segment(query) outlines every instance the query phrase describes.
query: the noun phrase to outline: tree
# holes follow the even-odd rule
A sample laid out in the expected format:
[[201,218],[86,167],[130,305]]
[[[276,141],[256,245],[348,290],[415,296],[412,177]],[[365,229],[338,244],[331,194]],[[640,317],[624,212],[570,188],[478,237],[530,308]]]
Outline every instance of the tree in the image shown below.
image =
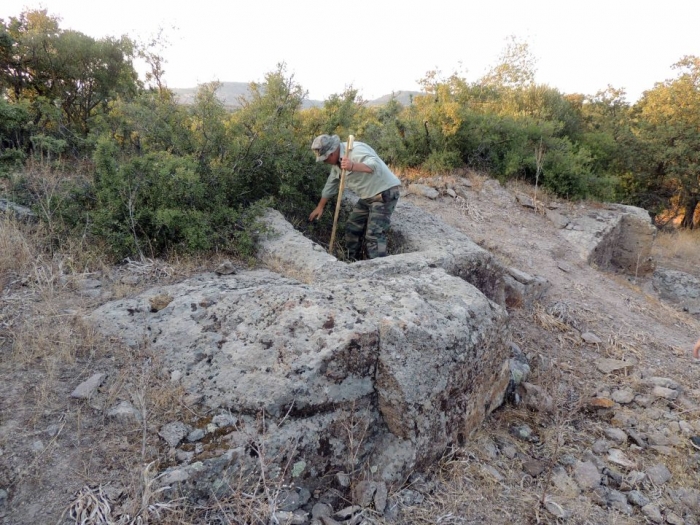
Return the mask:
[[167,88],[164,77],[166,72],[164,68],[166,61],[163,55],[164,51],[170,44],[163,28],[159,28],[157,33],[149,37],[147,41],[137,43],[135,47],[138,57],[145,61],[149,68],[145,76],[146,83],[149,89],[157,91],[160,96],[166,98],[172,98],[172,92]]
[[58,19],[47,14],[46,9],[39,11],[25,11],[18,18],[12,17],[6,22],[1,19],[0,36],[0,88],[7,91],[7,95],[11,100],[16,101],[21,97],[26,90],[35,91],[37,95],[44,95],[43,88],[48,88],[52,78],[47,74],[48,64],[47,60],[52,50],[51,42],[59,33]]
[[108,102],[122,96],[129,98],[136,94],[137,84],[137,76],[131,64],[132,44],[126,37],[116,40],[110,38],[97,40],[76,31],[63,31],[55,42],[57,58],[54,69],[50,72],[60,81],[54,86],[53,93],[60,104],[68,121],[84,136],[88,133],[92,119],[98,109],[106,111]]
[[351,86],[345,89],[341,94],[331,94],[324,103],[323,108],[323,114],[325,122],[324,127],[324,132],[331,134],[338,134],[343,137],[352,132],[357,131],[352,129],[357,115],[362,102],[358,97],[358,91]]
[[500,55],[498,64],[491,68],[487,74],[480,81],[481,85],[494,86],[502,88],[512,88],[528,86],[534,84],[536,69],[536,58],[532,55],[527,42],[521,42],[514,36],[510,36],[505,48]]
[[647,165],[638,167],[640,175],[646,182],[645,186],[652,189],[660,195],[671,195],[683,213],[682,226],[692,228],[694,214],[700,199],[700,58],[693,56],[685,56],[673,66],[679,72],[677,78],[656,84],[652,90],[646,91],[636,107],[638,122],[637,131],[649,152],[649,159]]
[[[139,87],[137,75],[132,65],[133,43],[126,36],[119,39],[107,38],[98,40],[76,31],[59,29],[59,18],[48,15],[46,10],[24,11],[19,17],[12,17],[0,24],[0,86],[10,101],[15,103],[26,99],[32,104],[33,122],[42,132],[76,134],[80,137],[86,137],[90,129],[92,119],[100,111],[106,110],[108,103],[120,96],[133,96]],[[57,115],[53,108],[60,108]]]
[[582,130],[580,141],[590,150],[593,157],[593,168],[596,173],[618,177],[622,176],[628,178],[633,160],[639,153],[637,149],[637,140],[632,131],[631,105],[626,101],[626,93],[624,89],[619,89],[609,85],[606,89],[598,91],[595,95],[589,96],[570,97],[572,104],[577,110],[580,115]]

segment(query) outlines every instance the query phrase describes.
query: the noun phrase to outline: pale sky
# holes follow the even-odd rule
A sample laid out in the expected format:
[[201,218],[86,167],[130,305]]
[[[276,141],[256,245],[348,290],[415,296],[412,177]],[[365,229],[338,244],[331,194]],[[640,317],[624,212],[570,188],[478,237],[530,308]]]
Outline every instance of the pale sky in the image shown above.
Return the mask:
[[165,81],[172,88],[189,87],[212,80],[241,82],[260,81],[282,61],[296,82],[309,91],[309,98],[322,100],[352,85],[368,100],[400,90],[420,90],[417,81],[436,68],[446,76],[457,71],[470,82],[479,79],[497,60],[511,36],[528,43],[537,63],[536,81],[569,93],[593,94],[609,85],[627,90],[627,100],[634,103],[645,89],[676,75],[670,66],[686,55],[700,55],[700,0],[666,0],[658,3],[639,0],[592,0],[577,2],[562,0],[430,0],[419,2],[388,0],[355,0],[348,2],[329,2],[321,0],[204,0],[187,2],[154,0],[29,0],[2,3],[0,18],[19,15],[23,8],[46,8],[50,14],[60,16],[62,29],[73,29],[97,38],[127,34],[133,38],[145,39],[163,27],[171,45],[163,53],[167,61]]

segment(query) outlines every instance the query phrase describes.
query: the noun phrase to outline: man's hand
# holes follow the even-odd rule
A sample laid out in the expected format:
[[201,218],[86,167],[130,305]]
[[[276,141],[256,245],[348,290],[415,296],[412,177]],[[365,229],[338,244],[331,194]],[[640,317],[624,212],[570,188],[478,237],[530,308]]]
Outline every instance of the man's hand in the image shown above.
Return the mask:
[[322,207],[316,207],[311,213],[309,217],[309,222],[319,219],[325,209]]
[[311,213],[309,217],[309,222],[319,219],[323,212],[326,205],[328,201],[328,198],[322,197],[316,207]]
[[340,168],[349,172],[355,172],[372,173],[372,169],[367,167],[365,164],[358,162],[354,162],[347,158],[342,158],[340,162]]

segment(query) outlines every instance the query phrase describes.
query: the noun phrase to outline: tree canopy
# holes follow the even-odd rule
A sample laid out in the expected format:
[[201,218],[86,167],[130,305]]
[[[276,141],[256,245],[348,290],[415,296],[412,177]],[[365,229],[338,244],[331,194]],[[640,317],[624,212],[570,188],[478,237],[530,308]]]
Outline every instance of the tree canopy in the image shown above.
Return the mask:
[[693,217],[700,198],[700,58],[693,56],[686,56],[673,66],[679,72],[676,78],[656,84],[654,88],[645,92],[637,107],[637,120],[639,136],[645,146],[645,164],[638,167],[638,177],[645,183],[645,187],[659,194],[672,196],[684,211],[682,226],[693,227]]
[[138,78],[132,63],[134,49],[131,40],[125,36],[119,39],[107,38],[97,40],[77,31],[60,29],[58,17],[49,16],[46,10],[27,11],[0,24],[0,86],[10,103],[28,102],[33,124],[38,132],[59,132],[84,138],[88,135],[98,110],[105,111],[109,102],[121,96],[134,96],[138,88]]

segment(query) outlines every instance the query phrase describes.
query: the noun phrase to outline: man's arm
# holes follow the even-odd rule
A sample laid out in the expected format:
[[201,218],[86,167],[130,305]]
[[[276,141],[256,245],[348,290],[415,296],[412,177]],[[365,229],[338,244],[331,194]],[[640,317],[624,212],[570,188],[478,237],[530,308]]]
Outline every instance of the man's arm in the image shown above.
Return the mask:
[[321,198],[316,208],[311,213],[309,217],[309,222],[320,218],[327,203],[331,197],[337,195],[339,188],[339,178],[333,174],[338,171],[334,167],[329,175],[325,185],[323,189]]
[[348,158],[342,158],[341,161],[341,168],[349,172],[358,172],[371,173],[374,171],[372,167],[365,164],[361,162],[354,162]]

